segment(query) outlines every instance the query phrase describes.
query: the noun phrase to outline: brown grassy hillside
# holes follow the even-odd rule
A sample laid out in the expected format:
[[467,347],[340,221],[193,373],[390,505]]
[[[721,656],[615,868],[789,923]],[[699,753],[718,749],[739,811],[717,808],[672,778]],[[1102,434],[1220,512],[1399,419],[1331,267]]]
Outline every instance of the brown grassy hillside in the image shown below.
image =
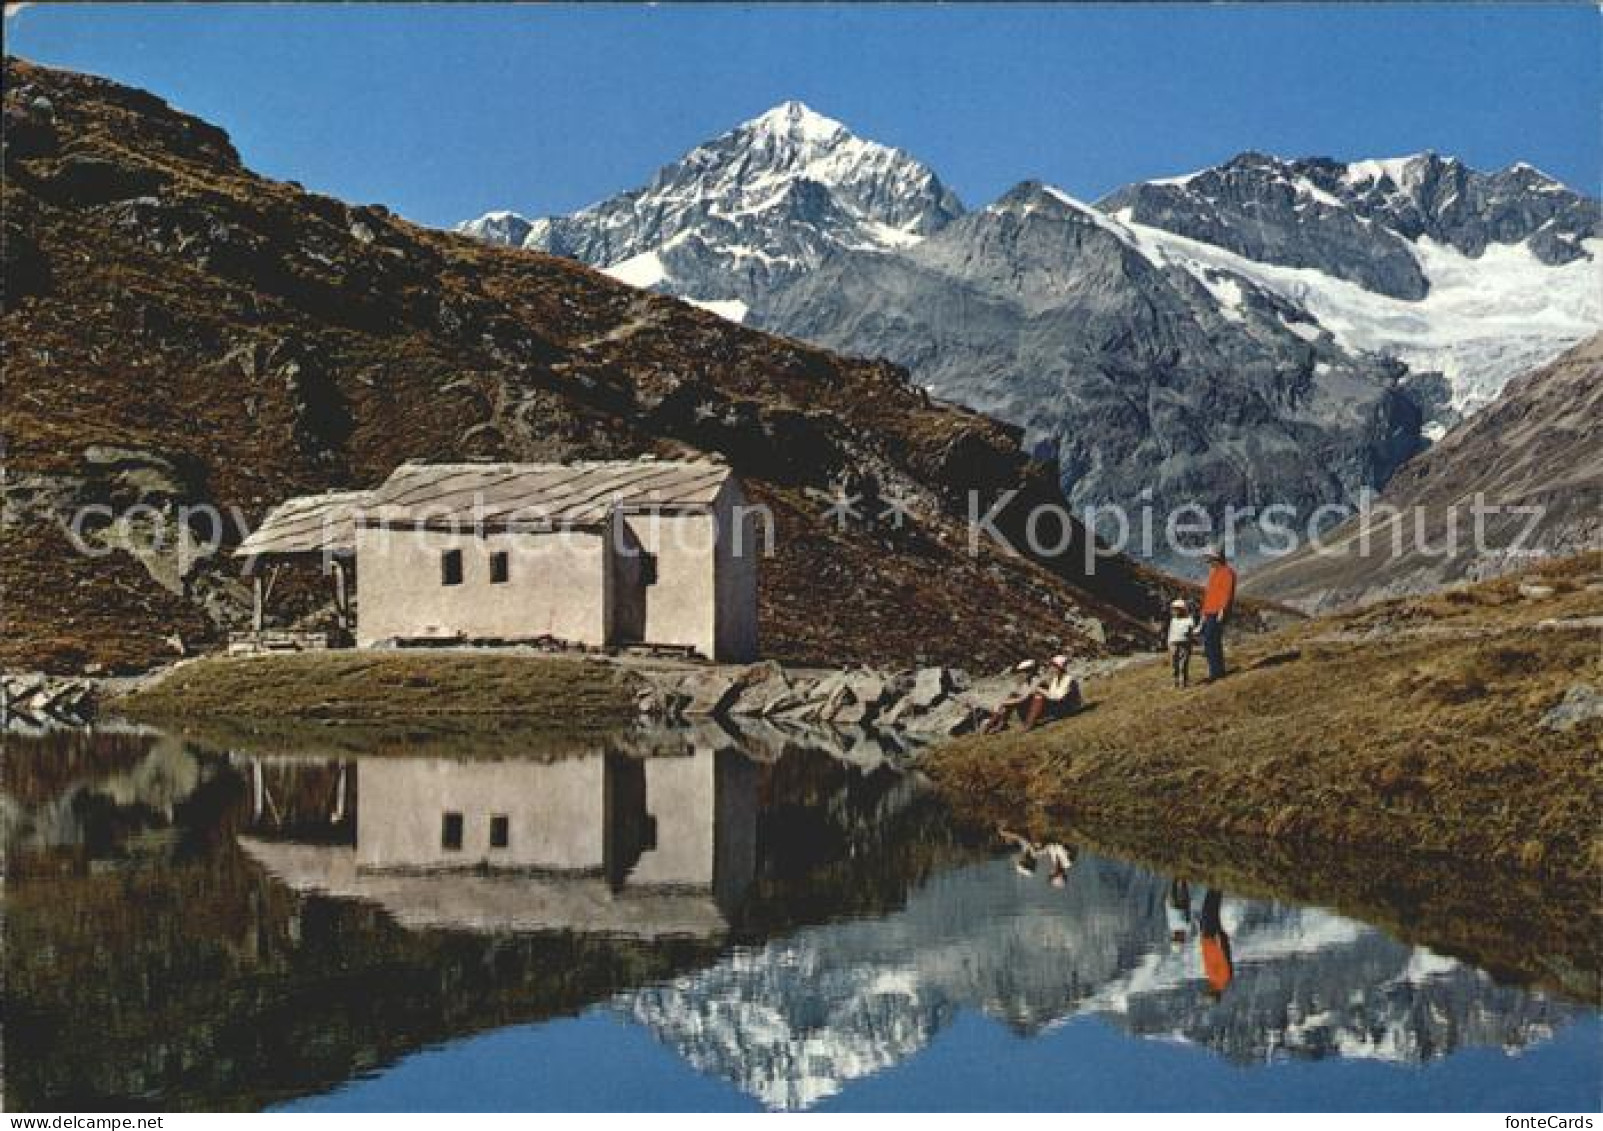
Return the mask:
[[1557,731],[1542,719],[1578,684],[1603,691],[1603,557],[1593,553],[1526,574],[1423,598],[1394,600],[1245,641],[1229,651],[1234,673],[1218,684],[1174,691],[1165,664],[1142,664],[1087,686],[1088,712],[1036,732],[960,740],[933,752],[930,770],[974,820],[1047,825],[1064,821],[1116,843],[1237,845],[1249,837],[1349,851],[1424,853],[1475,866],[1504,865],[1535,875],[1595,879],[1603,870],[1603,717]]
[[[674,300],[636,291],[570,261],[494,247],[412,225],[377,206],[353,206],[248,172],[222,131],[117,83],[6,60],[3,436],[6,466],[2,665],[141,667],[194,645],[206,646],[243,615],[243,593],[223,559],[181,572],[168,549],[181,505],[211,501],[252,521],[292,493],[377,482],[403,459],[564,459],[721,452],[778,515],[778,554],[761,575],[761,630],[766,652],[788,660],[993,664],[1055,647],[1089,653],[1102,647],[1081,617],[1096,617],[1114,646],[1144,640],[1161,604],[1156,579],[1119,560],[1084,577],[1079,547],[1051,563],[965,553],[967,492],[1022,491],[1016,508],[1059,497],[1052,469],[1019,453],[1017,432],[978,415],[930,403],[896,366],[850,359],[743,328]],[[916,520],[904,530],[869,521],[842,532],[822,520],[822,496],[838,478],[912,498]],[[74,554],[58,521],[86,501],[153,506],[127,529],[90,524],[85,542],[111,554],[90,561]]]

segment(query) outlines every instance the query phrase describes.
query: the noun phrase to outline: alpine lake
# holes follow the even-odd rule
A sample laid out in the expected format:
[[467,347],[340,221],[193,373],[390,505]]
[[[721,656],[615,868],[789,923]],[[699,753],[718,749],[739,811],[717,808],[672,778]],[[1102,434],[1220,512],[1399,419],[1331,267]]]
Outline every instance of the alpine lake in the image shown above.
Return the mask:
[[1039,845],[957,825],[906,749],[882,735],[706,725],[597,734],[316,726],[203,728],[185,733],[115,726],[4,737],[4,1098],[6,1110],[1024,1110],[1193,1109],[1593,1111],[1599,1103],[1603,1066],[1593,909],[1503,879],[1391,862],[1380,889],[1351,881],[1371,863],[1278,863],[1233,868],[1252,847],[1221,845],[1173,867],[1073,839]]

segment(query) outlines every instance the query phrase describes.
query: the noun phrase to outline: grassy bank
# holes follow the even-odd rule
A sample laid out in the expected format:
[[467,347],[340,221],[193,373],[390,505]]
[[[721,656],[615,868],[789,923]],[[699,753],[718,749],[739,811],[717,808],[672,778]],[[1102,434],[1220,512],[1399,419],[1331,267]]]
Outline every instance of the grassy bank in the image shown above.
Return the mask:
[[224,717],[262,719],[329,719],[383,721],[501,717],[538,725],[611,726],[634,717],[634,678],[616,666],[592,659],[514,654],[475,654],[431,651],[349,652],[203,658],[175,668],[163,679],[119,699],[114,706],[119,713],[150,721]]
[[1173,690],[1165,664],[1137,665],[1087,687],[1087,713],[1035,732],[958,740],[931,753],[927,768],[967,818],[980,822],[1078,829],[1114,845],[1136,842],[1160,855],[1191,842],[1227,843],[1256,837],[1294,845],[1431,855],[1548,878],[1587,881],[1602,872],[1603,724],[1595,719],[1562,733],[1545,729],[1540,719],[1576,684],[1603,686],[1603,620],[1603,560],[1595,554],[1531,574],[1307,622],[1268,636],[1230,641],[1232,676],[1216,685]]

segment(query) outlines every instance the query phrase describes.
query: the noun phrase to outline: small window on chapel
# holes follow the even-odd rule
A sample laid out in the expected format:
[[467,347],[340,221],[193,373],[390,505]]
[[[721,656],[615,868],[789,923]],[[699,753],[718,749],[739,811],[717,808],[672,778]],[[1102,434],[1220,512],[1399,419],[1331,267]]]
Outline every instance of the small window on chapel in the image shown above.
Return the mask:
[[441,566],[442,586],[454,586],[463,584],[463,560],[462,551],[457,549],[443,551],[441,558]]
[[491,584],[503,584],[509,581],[509,553],[505,551],[496,551],[491,554],[489,560]]
[[492,815],[490,819],[490,848],[495,849],[505,849],[509,847],[510,835],[509,817],[505,815]]
[[462,813],[452,812],[445,812],[442,819],[441,847],[446,850],[455,851],[461,850],[463,843],[464,819]]

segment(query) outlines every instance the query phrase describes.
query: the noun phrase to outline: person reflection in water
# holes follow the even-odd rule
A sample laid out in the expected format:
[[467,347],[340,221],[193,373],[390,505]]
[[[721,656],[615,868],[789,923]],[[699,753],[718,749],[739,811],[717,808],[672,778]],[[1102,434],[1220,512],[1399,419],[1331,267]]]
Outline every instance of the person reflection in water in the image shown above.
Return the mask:
[[1040,861],[1044,858],[1048,864],[1047,881],[1052,887],[1061,888],[1066,886],[1068,874],[1078,858],[1078,849],[1053,841],[1040,846],[1023,836],[1004,828],[999,830],[999,838],[1020,850],[1014,862],[1015,869],[1020,875],[1029,876],[1037,874]]
[[1174,950],[1178,951],[1186,942],[1190,936],[1191,924],[1191,897],[1188,881],[1177,878],[1171,882],[1165,908],[1171,944]]
[[1220,914],[1223,894],[1216,889],[1209,889],[1205,896],[1199,918],[1200,942],[1204,970],[1210,996],[1216,1000],[1221,997],[1233,979],[1233,963],[1229,937],[1223,926]]
[[1040,852],[1039,848],[1027,838],[1003,828],[999,830],[999,838],[1019,849],[1014,862],[1015,871],[1022,876],[1036,875]]

